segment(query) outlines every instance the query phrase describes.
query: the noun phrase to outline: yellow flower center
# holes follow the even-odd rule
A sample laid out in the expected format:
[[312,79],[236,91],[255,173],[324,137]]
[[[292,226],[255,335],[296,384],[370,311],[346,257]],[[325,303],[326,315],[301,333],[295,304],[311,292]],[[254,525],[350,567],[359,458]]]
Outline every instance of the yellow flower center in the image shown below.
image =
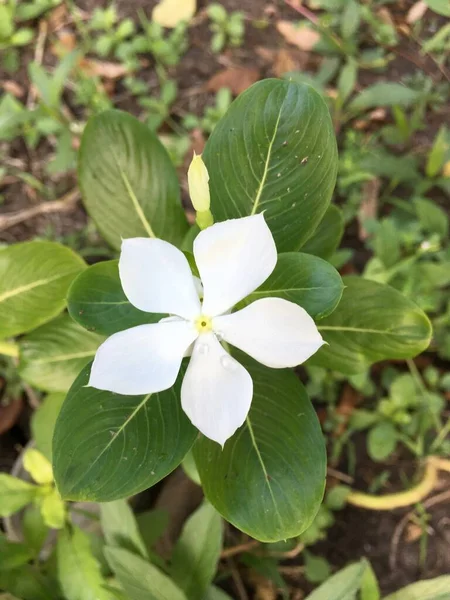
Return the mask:
[[208,332],[212,330],[212,319],[209,317],[204,315],[200,315],[195,321],[195,325],[199,333],[204,333]]

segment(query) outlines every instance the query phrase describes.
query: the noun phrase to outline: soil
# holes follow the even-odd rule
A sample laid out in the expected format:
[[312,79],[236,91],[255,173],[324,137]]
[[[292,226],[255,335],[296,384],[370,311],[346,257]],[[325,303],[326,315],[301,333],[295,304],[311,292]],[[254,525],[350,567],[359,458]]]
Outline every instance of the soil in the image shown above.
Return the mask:
[[[364,556],[369,559],[379,579],[382,592],[386,594],[418,579],[431,577],[450,572],[450,520],[448,516],[448,504],[439,503],[429,508],[428,534],[425,558],[421,558],[420,541],[411,527],[406,527],[396,547],[391,539],[408,510],[379,513],[348,507],[336,514],[336,523],[329,531],[327,539],[310,549],[315,554],[323,556],[337,569]],[[232,66],[257,68],[261,78],[274,76],[274,55],[281,49],[288,49],[295,64],[305,70],[313,69],[317,64],[317,58],[287,45],[276,29],[275,22],[281,18],[296,20],[296,14],[281,1],[261,3],[257,0],[221,0],[227,10],[242,10],[247,20],[245,42],[242,47],[214,55],[209,48],[210,35],[207,22],[201,9],[189,34],[189,49],[178,66],[170,71],[179,86],[179,96],[172,111],[175,121],[187,113],[202,114],[205,106],[213,102],[214,94],[206,90],[206,83],[221,69]],[[43,215],[0,232],[0,241],[7,244],[47,235],[50,230],[57,239],[85,231],[87,219],[80,203],[72,212]],[[398,81],[401,76],[420,68],[439,82],[442,74],[434,62],[420,54],[419,47],[405,40],[395,51],[396,57],[390,64],[388,72],[382,75],[367,71],[361,74],[359,85],[366,86],[380,78]],[[29,409],[24,409],[11,429],[0,436],[0,471],[9,471],[20,450],[29,438]],[[393,464],[376,466],[361,452],[358,456],[355,486],[364,490],[380,470],[388,468],[398,475],[402,470],[411,475],[415,462],[409,457],[397,457]],[[47,177],[44,168],[52,149],[44,142],[34,151],[27,150],[22,141],[15,141],[8,153],[43,182]],[[0,214],[6,214],[36,205],[41,198],[26,184],[18,180],[0,188],[3,198]],[[351,223],[342,246],[355,249],[354,269],[361,270],[368,258],[368,252],[359,240],[356,223]],[[143,9],[148,16],[157,0],[116,0],[120,17],[136,17],[137,9]],[[49,199],[59,198],[75,186],[75,174],[71,173],[48,182]],[[112,94],[117,107],[139,115],[139,109],[133,99],[118,84]],[[415,143],[429,147],[445,113],[431,119],[426,130],[418,133]],[[139,508],[144,509],[158,501],[155,492],[164,499],[164,483],[151,493],[139,498]],[[138,76],[149,83],[149,90],[156,86],[154,66],[150,61]],[[24,53],[22,67],[14,80],[28,90],[28,81],[25,66],[32,56]],[[110,2],[95,0],[80,0],[76,6],[88,12],[99,6],[105,7]],[[302,579],[291,582],[293,592],[310,589],[309,584]],[[414,2],[400,1],[398,10],[406,11]],[[52,64],[53,58],[47,48],[42,64]],[[262,19],[269,23],[263,30],[255,26],[255,21]],[[0,71],[0,81],[13,78]],[[204,9],[208,1],[199,0],[199,8]],[[192,489],[185,485],[187,497],[192,495]],[[444,480],[441,488],[450,487],[450,481]],[[347,464],[340,464],[339,469],[346,473]],[[288,564],[302,564],[301,558]],[[236,594],[231,586],[228,592]]]

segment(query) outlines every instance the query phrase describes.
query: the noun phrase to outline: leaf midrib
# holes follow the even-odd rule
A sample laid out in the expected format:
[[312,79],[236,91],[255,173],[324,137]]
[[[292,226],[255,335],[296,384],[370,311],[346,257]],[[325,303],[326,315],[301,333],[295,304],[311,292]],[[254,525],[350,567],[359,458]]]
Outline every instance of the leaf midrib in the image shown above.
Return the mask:
[[0,303],[1,303],[15,296],[20,295],[41,286],[46,285],[73,273],[78,271],[73,271],[65,272],[65,273],[56,275],[52,277],[36,280],[28,284],[23,285],[7,291],[0,295]]

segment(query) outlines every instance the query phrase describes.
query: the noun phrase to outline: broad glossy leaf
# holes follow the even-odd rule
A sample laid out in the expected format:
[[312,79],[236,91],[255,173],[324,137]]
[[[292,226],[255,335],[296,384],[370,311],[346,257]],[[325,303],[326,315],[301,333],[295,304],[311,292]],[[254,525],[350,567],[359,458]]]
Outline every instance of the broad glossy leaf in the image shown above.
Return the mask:
[[208,140],[203,156],[210,174],[211,210],[216,221],[245,216],[265,211],[265,217],[275,239],[279,252],[297,250],[316,228],[324,214],[329,203],[336,179],[337,165],[336,143],[330,115],[323,99],[312,87],[290,81],[267,79],[253,85],[235,100]]
[[326,460],[324,440],[317,417],[302,385],[292,370],[269,369],[257,363],[242,353],[234,352],[235,356],[250,372],[254,385],[253,401],[247,422],[226,443],[223,450],[218,444],[204,437],[200,437],[194,447],[194,454],[206,497],[224,518],[240,529],[258,540],[269,542],[278,541],[297,536],[310,525],[320,505],[324,492]]
[[22,378],[35,387],[44,391],[61,392],[68,390],[83,367],[92,360],[99,345],[104,341],[104,337],[86,330],[73,321],[69,315],[64,314],[59,316],[54,320],[38,328],[20,340],[19,345],[19,373]]
[[67,291],[73,278],[85,268],[85,262],[70,249],[53,242],[33,241],[13,245],[0,250],[0,339],[20,334],[29,331],[53,318],[64,308]]
[[450,575],[444,575],[436,578],[420,581],[401,589],[385,598],[385,600],[448,600],[450,591]]
[[35,442],[36,447],[48,460],[52,461],[52,439],[55,424],[66,394],[64,393],[53,393],[46,396],[38,408],[33,414],[31,418],[31,425],[32,437]]
[[334,205],[330,205],[315,231],[312,235],[301,248],[302,252],[318,256],[324,259],[330,258],[338,247],[344,232],[344,222],[341,210]]
[[320,258],[312,255],[295,252],[279,254],[275,269],[267,280],[254,292],[247,297],[241,304],[245,305],[265,297],[278,297],[295,303],[301,306],[313,317],[319,319],[333,311],[337,306],[342,295],[343,285],[340,275],[332,265]]
[[85,206],[104,238],[115,248],[120,248],[122,238],[139,237],[158,237],[176,244],[180,244],[188,227],[181,204],[178,181],[175,169],[166,151],[158,139],[145,125],[129,114],[115,110],[109,110],[91,118],[88,123],[83,134],[79,158],[79,180]]
[[133,306],[124,294],[120,281],[117,260],[113,260],[95,264],[91,266],[75,279],[70,288],[67,299],[69,312],[72,318],[85,328],[105,335],[109,335],[142,324],[158,322],[164,315],[143,312]]
[[155,484],[174,469],[181,461],[194,442],[197,432],[182,410],[179,397],[183,368],[174,387],[158,394],[142,396],[125,396],[88,387],[90,365],[80,373],[67,395],[57,421],[53,441],[53,466],[56,483],[63,498],[67,499],[106,502],[132,495]]
[[353,276],[343,278],[345,287],[342,299],[335,311],[318,324],[318,328],[328,345],[324,346],[309,360],[309,364],[317,365],[348,374],[355,374],[364,370],[371,364],[380,360],[412,358],[427,348],[431,337],[431,325],[425,313],[413,302],[392,287]]
[[105,547],[105,555],[109,564],[130,600],[186,600],[186,596],[167,575],[163,573],[156,567],[137,555],[121,548]]
[[117,500],[115,501],[100,504],[100,511],[102,531],[107,545],[120,547],[140,555],[145,558],[149,555],[140,534],[137,522],[129,505],[126,500]]
[[363,559],[361,562],[350,565],[340,571],[331,577],[324,583],[307,597],[306,600],[339,600],[356,600],[356,594],[360,588],[362,579],[368,563]]
[[70,529],[65,529],[59,533],[56,549],[58,580],[65,598],[69,600],[112,600],[111,595],[103,587],[106,583],[101,573],[100,566],[92,553],[89,538],[82,530],[75,526]]
[[215,509],[208,503],[204,503],[188,520],[174,548],[171,561],[171,575],[173,580],[184,592],[189,600],[204,600],[204,596],[215,575],[222,547],[222,519]]

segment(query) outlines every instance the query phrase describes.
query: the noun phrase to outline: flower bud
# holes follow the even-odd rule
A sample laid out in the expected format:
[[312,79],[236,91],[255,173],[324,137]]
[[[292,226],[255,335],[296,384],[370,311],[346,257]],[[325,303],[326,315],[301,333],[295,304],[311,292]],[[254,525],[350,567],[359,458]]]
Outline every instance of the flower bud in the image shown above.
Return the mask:
[[188,179],[189,191],[192,203],[197,212],[202,212],[209,211],[210,206],[209,175],[206,166],[203,161],[201,155],[196,155],[194,151],[194,155],[188,171]]

